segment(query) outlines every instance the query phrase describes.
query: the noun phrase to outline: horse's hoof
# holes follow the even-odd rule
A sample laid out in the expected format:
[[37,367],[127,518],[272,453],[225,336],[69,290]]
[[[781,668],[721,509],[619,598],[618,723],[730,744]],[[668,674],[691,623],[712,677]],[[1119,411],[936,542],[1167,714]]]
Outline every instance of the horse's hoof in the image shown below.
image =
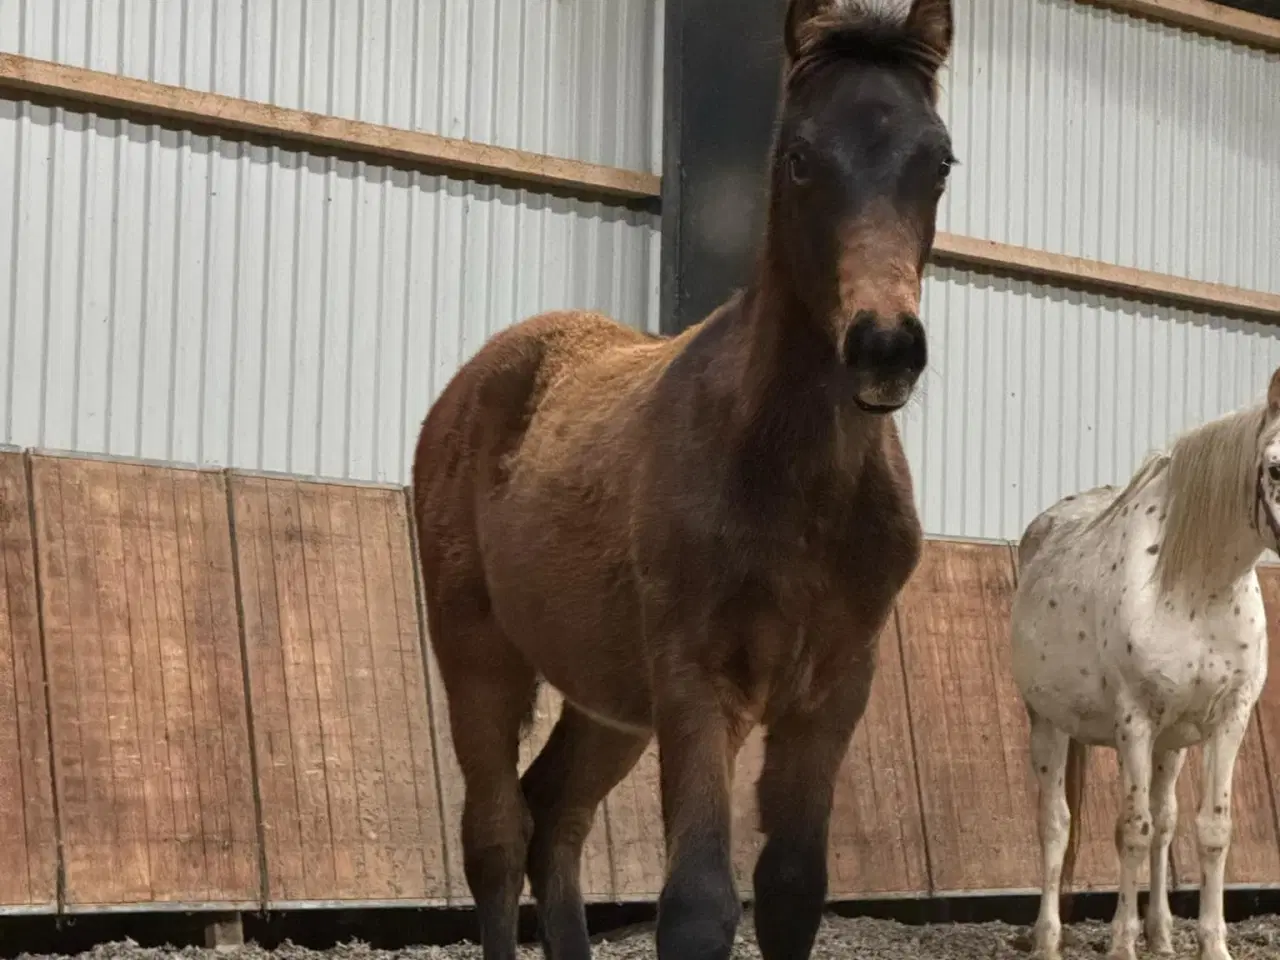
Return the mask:
[[1136,960],[1136,951],[1133,945],[1124,946],[1122,945],[1116,945],[1111,947],[1107,954],[1107,960]]

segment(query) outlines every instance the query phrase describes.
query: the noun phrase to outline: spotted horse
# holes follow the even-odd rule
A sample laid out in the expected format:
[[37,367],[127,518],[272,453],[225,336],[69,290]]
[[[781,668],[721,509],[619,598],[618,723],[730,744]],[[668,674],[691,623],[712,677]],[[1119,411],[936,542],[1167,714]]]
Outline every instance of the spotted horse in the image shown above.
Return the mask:
[[1255,566],[1265,550],[1280,548],[1280,381],[1276,369],[1264,401],[1197,426],[1176,438],[1170,449],[1148,457],[1121,491],[1104,486],[1059,500],[1029,523],[1018,546],[1020,576],[1012,607],[1012,669],[1030,718],[1030,755],[1038,786],[1043,890],[1033,939],[1036,953],[1045,960],[1060,956],[1062,884],[1070,882],[1079,845],[1079,815],[1088,747],[1104,746],[1116,749],[1123,794],[1115,835],[1121,878],[1108,955],[1111,960],[1134,960],[1138,931],[1138,871],[1148,856],[1151,892],[1144,930],[1151,953],[1172,954],[1168,880],[1169,850],[1177,818],[1176,783],[1188,746],[1203,743],[1203,793],[1196,819],[1201,878],[1198,938],[1201,960],[1230,960],[1223,911],[1224,864],[1230,840],[1233,769],[1249,718],[1268,673],[1266,619]]

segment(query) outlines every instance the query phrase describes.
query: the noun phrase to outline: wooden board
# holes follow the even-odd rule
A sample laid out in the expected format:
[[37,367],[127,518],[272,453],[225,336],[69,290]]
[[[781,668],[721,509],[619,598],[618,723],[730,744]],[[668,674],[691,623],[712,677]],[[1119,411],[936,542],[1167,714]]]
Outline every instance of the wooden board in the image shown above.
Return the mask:
[[32,462],[55,765],[64,849],[67,908],[160,902],[244,904],[260,900],[261,880],[233,565],[224,478],[219,474],[94,460],[38,456]]
[[627,902],[648,902],[658,899],[665,877],[666,858],[661,803],[659,755],[655,737],[630,774],[612,792],[606,801],[617,900]]
[[[897,626],[892,618],[881,637],[875,679],[865,715],[856,729],[836,787],[830,833],[828,863],[828,898],[832,900],[925,893],[929,882],[923,828]],[[764,839],[758,828],[755,784],[763,762],[763,731],[757,730],[744,745],[735,774],[735,855],[739,888],[745,895],[751,888],[752,872]]]
[[0,821],[0,861],[7,867],[0,875],[0,906],[8,908],[52,909],[56,907],[57,838],[50,765],[44,665],[42,656],[29,496],[24,455],[0,452],[0,799],[5,815]]
[[1039,854],[1035,813],[1036,791],[1028,759],[1028,723],[1011,675],[1009,623],[1014,574],[1007,546],[929,540],[919,567],[899,601],[899,617],[908,695],[916,746],[933,888],[938,892],[1039,891]]
[[262,807],[269,906],[305,901],[443,903],[448,893],[436,766],[407,520],[401,491],[234,475],[231,481],[249,678]]

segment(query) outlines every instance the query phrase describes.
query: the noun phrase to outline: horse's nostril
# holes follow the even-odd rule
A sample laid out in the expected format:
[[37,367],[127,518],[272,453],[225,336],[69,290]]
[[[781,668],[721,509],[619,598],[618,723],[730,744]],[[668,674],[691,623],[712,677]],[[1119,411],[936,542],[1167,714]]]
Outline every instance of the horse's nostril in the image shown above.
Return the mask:
[[843,358],[848,365],[884,376],[916,375],[927,365],[927,344],[923,326],[914,315],[904,314],[896,326],[881,326],[875,314],[864,310],[856,318],[846,337],[843,349]]
[[1277,483],[1280,483],[1280,463],[1273,463],[1268,468],[1268,473],[1271,480]]

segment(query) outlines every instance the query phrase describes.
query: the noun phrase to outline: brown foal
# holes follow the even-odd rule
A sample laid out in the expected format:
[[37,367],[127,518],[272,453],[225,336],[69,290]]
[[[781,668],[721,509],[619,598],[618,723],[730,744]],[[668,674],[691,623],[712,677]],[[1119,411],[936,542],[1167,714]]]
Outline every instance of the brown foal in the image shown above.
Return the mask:
[[[597,807],[657,735],[667,859],[656,937],[661,960],[725,960],[743,910],[731,866],[730,787],[736,751],[756,723],[767,727],[766,761],[756,789],[764,848],[754,869],[755,926],[764,960],[804,960],[811,950],[826,897],[827,842],[834,781],[869,696],[879,632],[921,552],[921,535],[908,468],[891,414],[908,401],[926,364],[926,334],[918,317],[923,271],[933,242],[937,206],[954,160],[947,131],[936,110],[937,77],[953,39],[950,0],[792,0],[785,19],[786,68],[777,137],[771,153],[767,228],[751,283],[702,321],[674,338],[651,338],[593,312],[554,312],[528,318],[494,336],[454,377],[424,420],[415,457],[413,484],[430,636],[447,694],[452,739],[466,784],[462,825],[465,875],[474,896],[486,960],[514,958],[518,901],[526,872],[538,905],[542,946],[552,960],[588,960],[590,952],[579,880],[582,848]],[[522,778],[518,774],[518,745],[542,679],[563,693],[564,709],[545,747]]]

